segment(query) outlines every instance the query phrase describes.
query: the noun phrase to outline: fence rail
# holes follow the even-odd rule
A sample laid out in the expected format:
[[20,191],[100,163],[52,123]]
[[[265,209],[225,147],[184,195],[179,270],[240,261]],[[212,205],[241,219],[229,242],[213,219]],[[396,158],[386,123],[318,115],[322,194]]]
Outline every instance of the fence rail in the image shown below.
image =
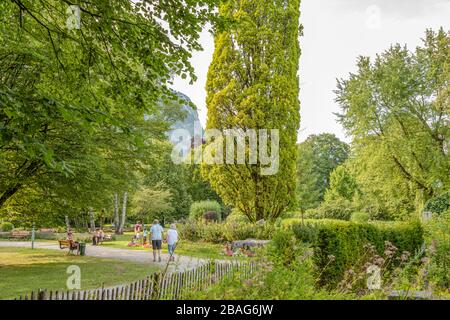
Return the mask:
[[41,289],[32,292],[28,295],[20,296],[18,300],[173,300],[182,299],[186,293],[203,290],[227,277],[237,274],[244,280],[250,276],[257,269],[257,265],[254,261],[250,262],[229,262],[217,261],[207,263],[196,268],[180,272],[163,273],[159,272],[153,274],[141,280],[127,284],[104,288],[100,288],[88,290],[70,291],[50,291]]

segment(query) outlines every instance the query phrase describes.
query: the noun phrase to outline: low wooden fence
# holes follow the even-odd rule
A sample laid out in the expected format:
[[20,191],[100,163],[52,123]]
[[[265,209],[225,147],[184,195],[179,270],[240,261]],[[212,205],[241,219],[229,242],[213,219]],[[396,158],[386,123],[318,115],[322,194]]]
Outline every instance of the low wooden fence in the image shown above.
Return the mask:
[[18,300],[173,300],[182,299],[186,293],[204,290],[208,287],[222,280],[226,277],[236,274],[243,280],[249,277],[257,268],[256,262],[221,262],[210,262],[193,269],[180,272],[163,273],[159,272],[153,274],[142,280],[122,285],[111,287],[77,291],[51,291],[43,290],[33,291],[30,295],[20,296]]

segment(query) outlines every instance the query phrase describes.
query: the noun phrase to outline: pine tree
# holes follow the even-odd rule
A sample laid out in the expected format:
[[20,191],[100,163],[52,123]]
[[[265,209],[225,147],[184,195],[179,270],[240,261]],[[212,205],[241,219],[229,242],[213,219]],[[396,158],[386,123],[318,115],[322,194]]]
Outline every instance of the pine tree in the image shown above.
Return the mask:
[[208,74],[206,87],[208,112],[207,129],[237,129],[245,131],[249,129],[279,129],[279,165],[277,173],[273,175],[261,175],[262,165],[259,158],[255,164],[249,164],[249,151],[247,147],[246,164],[221,164],[213,165],[202,163],[202,174],[226,203],[239,209],[252,221],[263,219],[272,220],[295,203],[296,178],[296,142],[299,125],[299,103],[298,98],[299,84],[297,75],[300,52],[298,39],[301,32],[299,24],[300,0],[274,0],[270,1],[252,0],[230,0],[223,3],[218,11],[230,23],[226,28],[218,31],[215,36],[215,50]]

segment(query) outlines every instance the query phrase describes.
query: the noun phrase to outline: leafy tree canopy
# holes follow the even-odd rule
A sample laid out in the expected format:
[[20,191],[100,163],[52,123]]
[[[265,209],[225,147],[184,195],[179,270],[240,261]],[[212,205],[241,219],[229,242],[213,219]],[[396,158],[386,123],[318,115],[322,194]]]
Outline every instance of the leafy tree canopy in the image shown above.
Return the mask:
[[304,210],[317,207],[323,200],[324,194],[326,189],[329,185],[329,176],[333,170],[347,159],[349,152],[349,147],[346,143],[339,140],[335,135],[326,133],[322,134],[309,136],[305,141],[299,144],[298,148],[297,171],[297,193],[300,208]]

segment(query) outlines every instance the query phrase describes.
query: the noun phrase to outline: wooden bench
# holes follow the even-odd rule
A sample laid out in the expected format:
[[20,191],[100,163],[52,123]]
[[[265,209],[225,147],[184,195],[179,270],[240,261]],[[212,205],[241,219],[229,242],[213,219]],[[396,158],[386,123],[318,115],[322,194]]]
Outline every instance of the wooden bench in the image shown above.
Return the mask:
[[76,249],[76,254],[79,254],[79,245],[78,243],[73,241],[74,240],[59,240],[59,245],[60,249],[69,249],[69,254],[74,252]]
[[44,229],[40,229],[39,232],[42,233],[55,233],[55,230],[50,228],[42,228]]
[[9,239],[26,239],[30,237],[31,233],[28,231],[12,231],[9,237],[11,238]]

